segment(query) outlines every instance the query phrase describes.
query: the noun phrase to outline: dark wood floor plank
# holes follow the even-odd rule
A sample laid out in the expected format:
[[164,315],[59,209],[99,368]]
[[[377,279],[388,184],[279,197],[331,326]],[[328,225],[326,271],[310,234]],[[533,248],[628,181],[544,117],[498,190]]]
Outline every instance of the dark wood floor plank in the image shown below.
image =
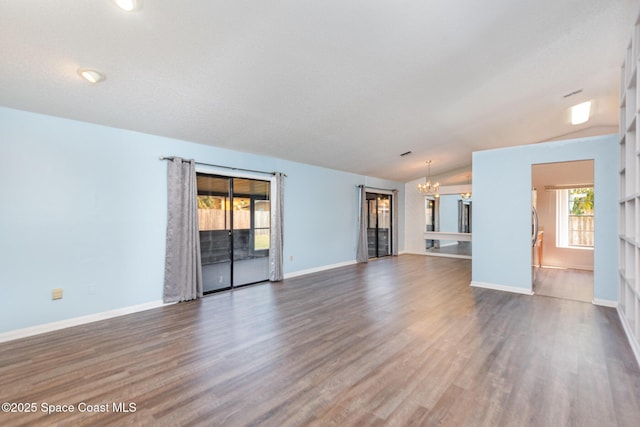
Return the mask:
[[0,344],[0,402],[67,404],[107,404],[135,402],[136,412],[79,413],[31,414],[0,413],[0,426],[36,425],[86,426],[103,425],[288,426],[439,425],[460,426],[639,425],[640,416],[640,372],[614,310],[585,303],[538,296],[526,296],[469,287],[471,262],[466,260],[404,255],[286,280],[280,283],[256,285],[184,303]]

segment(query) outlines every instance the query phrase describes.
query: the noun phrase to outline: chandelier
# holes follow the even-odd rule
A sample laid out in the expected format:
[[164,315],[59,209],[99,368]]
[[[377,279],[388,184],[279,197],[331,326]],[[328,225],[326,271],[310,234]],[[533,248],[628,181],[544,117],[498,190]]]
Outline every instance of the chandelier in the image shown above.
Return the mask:
[[440,185],[439,182],[431,183],[430,172],[430,167],[432,160],[427,161],[428,169],[428,173],[425,184],[418,184],[417,187],[421,194],[426,195],[437,195],[438,191]]
[[[469,190],[468,192],[461,193],[460,196],[464,201],[470,200],[472,196],[472,194]],[[471,177],[469,174],[468,178],[468,182],[469,188],[471,185]]]

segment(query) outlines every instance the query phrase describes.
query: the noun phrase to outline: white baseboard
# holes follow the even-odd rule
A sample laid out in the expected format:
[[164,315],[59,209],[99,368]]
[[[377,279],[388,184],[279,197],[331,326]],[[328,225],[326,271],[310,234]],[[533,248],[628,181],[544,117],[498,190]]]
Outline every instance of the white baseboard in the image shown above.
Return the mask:
[[594,298],[592,302],[592,304],[600,306],[615,308],[617,308],[618,304],[617,301]]
[[521,294],[529,295],[533,295],[532,291],[527,289],[516,287],[501,285],[481,282],[473,281],[470,284],[470,286],[474,287],[490,289],[494,290],[503,291]]
[[634,335],[633,331],[626,318],[619,305],[618,304],[617,310],[619,317],[620,321],[622,325],[628,341],[632,349],[634,355],[639,367],[640,365],[640,344],[636,339]]
[[298,271],[284,274],[284,278],[287,279],[314,273],[332,269],[346,266],[358,263],[354,260],[348,261],[329,265],[303,270]]
[[93,314],[58,321],[24,328],[6,332],[0,334],[0,343],[58,330],[70,327],[107,319],[147,310],[171,304],[164,304],[161,299],[143,304],[135,305]]

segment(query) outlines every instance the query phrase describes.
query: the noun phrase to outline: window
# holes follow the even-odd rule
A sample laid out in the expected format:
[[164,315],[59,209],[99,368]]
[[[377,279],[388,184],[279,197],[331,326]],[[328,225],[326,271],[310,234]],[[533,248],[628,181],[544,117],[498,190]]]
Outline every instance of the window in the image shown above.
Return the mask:
[[557,190],[556,210],[557,232],[557,247],[576,247],[593,248],[594,244],[594,190],[592,186],[587,188],[574,188]]
[[[270,201],[247,197],[235,197],[233,200],[233,230],[251,230],[251,220],[255,221],[253,229],[254,233],[253,250],[258,251],[270,250]],[[198,222],[200,231],[223,230],[230,228],[230,199],[225,196],[198,195]],[[252,201],[253,203],[253,217],[251,209]]]
[[251,230],[251,199],[248,197],[244,197],[234,196],[233,201],[233,230]]
[[270,249],[270,200],[254,200],[254,222],[255,220],[254,228],[255,232],[254,243],[254,250],[257,251]]
[[223,196],[203,195],[198,195],[198,222],[200,231],[223,230],[227,229],[230,222],[229,213],[228,198]]

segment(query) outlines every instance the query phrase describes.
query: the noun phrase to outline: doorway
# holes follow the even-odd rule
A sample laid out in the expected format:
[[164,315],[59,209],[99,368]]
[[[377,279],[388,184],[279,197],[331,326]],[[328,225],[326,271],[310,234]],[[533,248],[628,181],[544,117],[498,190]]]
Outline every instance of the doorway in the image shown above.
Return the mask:
[[270,216],[270,181],[214,175],[203,173],[197,173],[198,211],[198,218],[203,276],[203,289],[205,294],[269,280]]
[[366,193],[367,209],[367,228],[368,258],[377,258],[391,255],[392,251],[391,245],[392,227],[392,196],[388,194],[384,194],[369,192]]
[[[439,216],[439,197],[431,196],[426,196],[425,199],[425,231],[430,232],[439,231],[439,226],[438,222]],[[425,242],[425,249],[428,250],[434,248],[439,248],[439,240],[435,240],[427,239]]]
[[594,192],[594,160],[589,160],[536,164],[532,165],[532,277],[534,294],[587,302],[592,302],[594,297],[594,260],[595,236],[594,232],[596,196]]

